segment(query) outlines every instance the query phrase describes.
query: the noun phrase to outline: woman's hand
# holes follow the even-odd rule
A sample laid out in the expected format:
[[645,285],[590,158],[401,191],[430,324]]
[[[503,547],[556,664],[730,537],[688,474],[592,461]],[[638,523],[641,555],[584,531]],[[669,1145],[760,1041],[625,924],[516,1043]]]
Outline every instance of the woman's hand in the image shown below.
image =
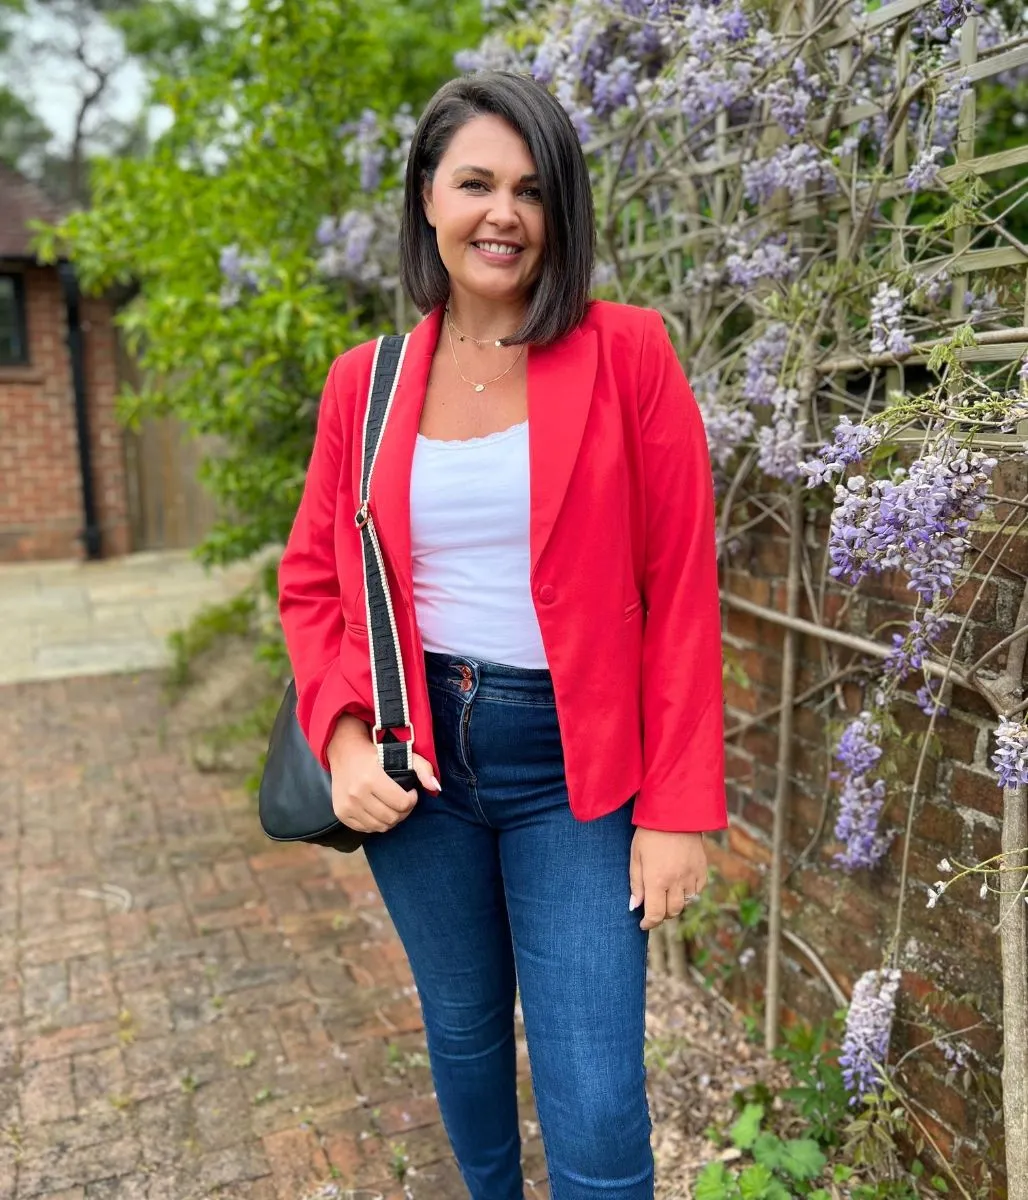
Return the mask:
[[[333,810],[338,820],[347,826],[362,833],[379,833],[387,831],[408,816],[417,802],[417,791],[404,789],[389,776],[379,763],[376,749],[367,725],[362,720],[345,713],[338,721],[327,751],[331,774]],[[427,760],[416,753],[413,757],[414,768],[420,783],[427,790],[437,792],[442,789]]]
[[653,929],[666,919],[677,917],[689,901],[700,892],[707,882],[707,860],[701,833],[669,832],[638,827],[633,837],[630,861],[631,909],[637,908],[641,902],[644,907],[644,915],[639,927],[644,930]]

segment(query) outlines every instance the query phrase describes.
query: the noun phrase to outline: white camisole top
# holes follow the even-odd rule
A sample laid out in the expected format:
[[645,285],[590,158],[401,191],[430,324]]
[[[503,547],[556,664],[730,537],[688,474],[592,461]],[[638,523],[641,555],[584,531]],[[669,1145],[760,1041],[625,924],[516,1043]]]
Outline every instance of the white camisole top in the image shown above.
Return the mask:
[[529,668],[545,668],[547,663],[530,588],[530,487],[528,421],[484,437],[449,442],[417,436],[411,476],[411,535],[415,609],[425,650]]

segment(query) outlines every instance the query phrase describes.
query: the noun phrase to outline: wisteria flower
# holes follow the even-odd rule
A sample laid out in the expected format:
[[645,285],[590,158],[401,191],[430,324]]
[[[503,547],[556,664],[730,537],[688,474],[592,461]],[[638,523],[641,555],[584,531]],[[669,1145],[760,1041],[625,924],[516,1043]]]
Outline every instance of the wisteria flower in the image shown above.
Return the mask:
[[902,294],[898,288],[883,282],[879,287],[871,306],[871,325],[872,337],[870,347],[872,353],[879,354],[888,352],[897,355],[904,355],[910,352],[914,343],[905,333],[902,327],[903,310],[904,306]]
[[1012,789],[1024,784],[1028,784],[1028,727],[1023,722],[1001,717],[996,733],[996,750],[992,758],[1000,786],[1006,789]]
[[837,488],[829,538],[830,572],[835,578],[855,582],[869,574],[899,568],[910,576],[909,586],[930,606],[938,597],[951,594],[968,543],[964,534],[985,509],[989,480],[998,460],[977,451],[958,449],[949,438],[941,438],[928,453],[913,462],[906,476],[896,481],[854,477]]
[[753,244],[743,241],[736,242],[734,250],[725,261],[729,281],[733,284],[745,288],[751,288],[762,281],[769,280],[784,282],[792,278],[799,269],[801,260],[798,254],[794,253],[785,234],[778,234]]
[[923,152],[909,172],[906,181],[908,187],[915,192],[926,190],[937,185],[939,168],[937,160],[944,152],[944,148],[934,144]]
[[822,448],[819,456],[800,464],[800,474],[807,476],[807,487],[814,487],[830,481],[835,474],[844,474],[847,467],[860,462],[866,453],[880,444],[884,435],[883,428],[862,423],[854,424],[848,416],[842,415],[833,433],[833,441]]
[[834,831],[836,838],[843,843],[843,848],[835,857],[835,861],[846,870],[871,869],[877,865],[891,844],[891,836],[879,832],[878,825],[886,794],[884,781],[869,778],[882,755],[880,723],[874,720],[871,713],[865,711],[847,725],[835,748],[835,758],[842,766],[842,771],[833,772],[833,778],[842,780],[839,812]]
[[769,324],[748,346],[745,353],[746,373],[742,388],[743,398],[752,404],[769,406],[779,385],[779,376],[784,362],[789,339],[789,326],[784,322],[777,321]]
[[744,165],[742,175],[745,196],[753,203],[767,203],[777,191],[781,190],[798,199],[812,186],[828,191],[833,190],[835,177],[830,160],[824,157],[812,146],[805,142],[794,146],[781,148],[769,156]]
[[697,378],[693,383],[694,393],[704,424],[710,456],[718,468],[723,469],[728,465],[739,446],[751,436],[755,423],[754,415],[748,410],[729,403],[719,394],[715,379],[708,374]]
[[856,1106],[863,1097],[880,1091],[880,1072],[884,1070],[887,1061],[897,997],[901,976],[897,969],[866,971],[856,982],[846,1019],[842,1048],[839,1059],[845,1085],[850,1094],[850,1106]]
[[884,660],[884,673],[891,679],[902,683],[913,671],[922,669],[925,658],[946,627],[946,618],[937,612],[930,610],[911,620],[905,634],[893,634],[893,648]]
[[943,27],[948,33],[957,30],[973,15],[984,11],[984,5],[977,0],[939,0],[939,13]]

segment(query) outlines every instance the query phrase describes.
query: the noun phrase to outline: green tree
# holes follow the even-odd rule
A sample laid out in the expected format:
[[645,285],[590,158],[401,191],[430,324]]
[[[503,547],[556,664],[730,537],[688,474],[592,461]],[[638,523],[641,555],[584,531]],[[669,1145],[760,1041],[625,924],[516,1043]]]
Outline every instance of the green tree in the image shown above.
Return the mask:
[[197,433],[218,435],[224,450],[205,463],[206,482],[232,515],[219,523],[201,551],[207,561],[229,561],[285,536],[300,495],[322,382],[333,356],[387,324],[393,312],[382,289],[327,276],[318,268],[316,236],[320,222],[370,198],[361,195],[359,163],[348,161],[346,126],[370,107],[386,118],[406,102],[416,110],[440,82],[454,73],[452,54],[480,36],[478,0],[461,0],[444,8],[428,0],[367,5],[356,0],[258,0],[242,10],[225,3],[202,38],[162,37],[159,25],[169,10],[139,11],[122,21],[129,43],[162,64],[151,99],[171,111],[173,123],[146,153],[133,158],[98,160],[92,170],[92,207],[39,239],[41,252],[51,255],[64,243],[89,289],[128,285],[136,291],[120,318],[142,369],[143,383],[122,397],[125,419],[163,412],[181,416]]

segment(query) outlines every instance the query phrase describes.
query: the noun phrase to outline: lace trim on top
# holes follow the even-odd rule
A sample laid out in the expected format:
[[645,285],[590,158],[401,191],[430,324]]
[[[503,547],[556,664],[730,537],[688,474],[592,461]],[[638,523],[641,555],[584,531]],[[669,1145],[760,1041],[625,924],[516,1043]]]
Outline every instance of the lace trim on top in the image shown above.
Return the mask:
[[507,428],[484,436],[453,440],[430,438],[418,432],[417,438],[420,442],[435,446],[447,448],[476,447],[504,440],[527,428],[529,422],[525,420]]

